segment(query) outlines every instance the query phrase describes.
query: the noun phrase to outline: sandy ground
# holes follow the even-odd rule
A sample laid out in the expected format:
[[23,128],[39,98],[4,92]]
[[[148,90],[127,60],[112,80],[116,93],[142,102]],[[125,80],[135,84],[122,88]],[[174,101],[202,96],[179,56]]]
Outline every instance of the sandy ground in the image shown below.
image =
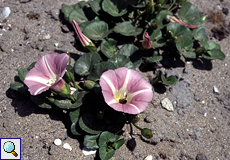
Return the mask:
[[[203,24],[210,38],[220,45],[227,58],[223,61],[217,60],[209,61],[201,60],[187,61],[182,60],[178,66],[169,70],[165,70],[169,75],[172,74],[179,76],[179,82],[174,86],[165,88],[163,92],[156,92],[153,99],[145,113],[141,115],[142,121],[138,124],[143,127],[148,127],[152,129],[154,134],[153,138],[148,141],[141,138],[137,129],[133,128],[134,133],[131,137],[129,125],[125,126],[123,136],[126,142],[116,153],[112,160],[123,160],[144,159],[147,155],[152,155],[154,159],[187,160],[225,160],[230,159],[230,67],[230,37],[227,32],[230,19],[230,14],[223,14],[222,10],[230,9],[230,2],[227,0],[205,0],[201,1],[191,0],[189,1],[197,5],[203,16],[207,14],[212,18]],[[70,123],[67,119],[68,116],[60,110],[47,110],[39,108],[30,101],[13,93],[9,89],[10,83],[14,82],[14,78],[17,74],[17,70],[21,68],[27,68],[29,64],[37,60],[43,55],[50,53],[61,53],[69,51],[74,59],[80,53],[75,47],[75,40],[73,28],[67,27],[64,21],[59,15],[61,6],[63,2],[69,5],[78,2],[75,0],[1,0],[0,5],[0,10],[4,7],[10,7],[11,13],[7,20],[0,19],[0,76],[1,80],[0,93],[0,138],[21,138],[22,143],[21,150],[21,159],[60,159],[71,160],[94,159],[94,155],[88,156],[84,156],[82,152],[82,142],[77,140],[69,131]],[[169,98],[174,105],[174,111],[170,112],[162,108],[160,102],[165,98]],[[60,138],[65,143],[69,143],[73,150],[71,151],[65,149],[61,146],[56,146],[52,143],[56,138]],[[224,33],[224,38],[213,34],[216,31],[210,31],[219,27]],[[152,72],[145,72],[143,76],[154,76]],[[214,85],[219,90],[219,94],[213,92]],[[175,66],[178,62],[172,62]],[[215,19],[216,14],[220,16]],[[58,46],[54,45],[58,42]]]

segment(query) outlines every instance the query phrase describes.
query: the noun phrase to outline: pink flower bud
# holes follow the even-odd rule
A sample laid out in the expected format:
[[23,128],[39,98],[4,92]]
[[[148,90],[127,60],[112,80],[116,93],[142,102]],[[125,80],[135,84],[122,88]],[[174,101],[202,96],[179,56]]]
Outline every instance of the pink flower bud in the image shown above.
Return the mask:
[[153,45],[150,37],[146,31],[144,35],[145,39],[142,43],[143,48],[148,49],[152,48],[152,44]]
[[171,22],[179,23],[180,24],[189,28],[195,29],[198,28],[196,25],[190,25],[185,23],[180,19],[179,19],[174,16],[167,15],[166,18]]

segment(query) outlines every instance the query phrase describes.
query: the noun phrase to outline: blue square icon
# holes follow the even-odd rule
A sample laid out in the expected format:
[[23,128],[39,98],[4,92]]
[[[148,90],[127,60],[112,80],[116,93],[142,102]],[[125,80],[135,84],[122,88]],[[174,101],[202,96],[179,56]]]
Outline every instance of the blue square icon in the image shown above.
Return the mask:
[[21,138],[0,138],[1,143],[0,148],[1,146],[0,155],[0,160],[13,160],[18,159],[20,160],[21,158]]

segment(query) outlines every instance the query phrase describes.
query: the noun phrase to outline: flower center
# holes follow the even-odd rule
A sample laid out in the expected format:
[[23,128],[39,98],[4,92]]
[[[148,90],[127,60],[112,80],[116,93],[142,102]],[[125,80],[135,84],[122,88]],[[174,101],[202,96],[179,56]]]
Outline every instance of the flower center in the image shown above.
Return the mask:
[[118,102],[122,104],[126,104],[127,102],[127,92],[123,92],[125,93],[121,95],[118,101]]
[[51,77],[47,83],[47,85],[51,85],[50,86],[54,84],[56,82],[56,78],[52,77]]

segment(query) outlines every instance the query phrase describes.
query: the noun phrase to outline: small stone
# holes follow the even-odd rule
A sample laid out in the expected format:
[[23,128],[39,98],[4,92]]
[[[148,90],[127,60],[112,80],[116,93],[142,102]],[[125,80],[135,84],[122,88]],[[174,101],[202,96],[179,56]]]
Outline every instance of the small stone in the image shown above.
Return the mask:
[[204,114],[204,117],[208,116],[207,115],[206,111]]
[[42,37],[44,38],[42,39],[47,40],[51,38],[52,37],[48,34]]
[[59,44],[58,43],[54,43],[54,46],[57,47],[58,47]]
[[152,160],[153,158],[153,156],[152,155],[148,155],[144,160]]
[[173,105],[171,101],[167,98],[166,98],[161,101],[162,107],[169,111],[174,111]]
[[188,74],[188,69],[186,68],[184,68],[183,71],[184,74]]
[[207,160],[207,157],[203,154],[197,154],[196,159],[197,160]]
[[30,0],[20,0],[20,3],[26,3],[32,1]]
[[82,149],[83,154],[86,156],[95,154],[97,150],[91,150],[85,147]]
[[9,16],[11,12],[10,7],[4,7],[1,11],[1,16],[4,20],[5,19]]
[[62,144],[62,143],[61,139],[55,139],[54,142],[55,145],[58,146]]
[[217,87],[215,85],[213,88],[214,93],[219,94],[219,91]]
[[198,102],[200,102],[200,95],[196,93],[194,95],[194,99]]
[[229,11],[229,9],[227,8],[222,8],[222,10],[223,14],[228,15]]
[[66,149],[70,150],[71,152],[72,148],[68,143],[64,143],[63,148]]

